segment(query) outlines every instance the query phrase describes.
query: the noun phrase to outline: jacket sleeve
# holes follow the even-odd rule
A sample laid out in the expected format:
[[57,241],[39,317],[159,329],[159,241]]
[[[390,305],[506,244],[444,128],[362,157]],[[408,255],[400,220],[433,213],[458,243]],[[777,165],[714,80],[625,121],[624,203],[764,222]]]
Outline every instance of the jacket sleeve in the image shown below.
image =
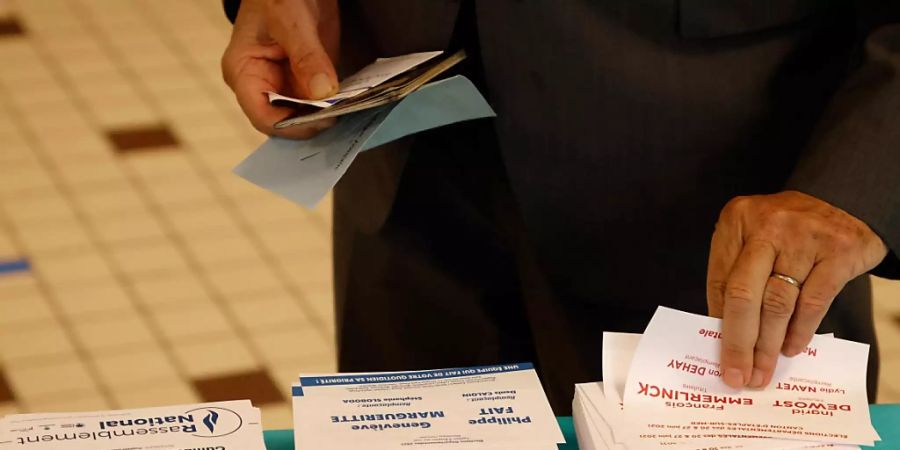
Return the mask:
[[890,250],[888,257],[871,273],[883,277],[900,279],[900,147],[900,18],[900,14],[890,15],[882,11],[877,15],[879,23],[871,27],[863,46],[864,57],[858,67],[836,93],[817,127],[809,146],[798,163],[787,187],[819,198],[846,211],[868,224],[883,240]]

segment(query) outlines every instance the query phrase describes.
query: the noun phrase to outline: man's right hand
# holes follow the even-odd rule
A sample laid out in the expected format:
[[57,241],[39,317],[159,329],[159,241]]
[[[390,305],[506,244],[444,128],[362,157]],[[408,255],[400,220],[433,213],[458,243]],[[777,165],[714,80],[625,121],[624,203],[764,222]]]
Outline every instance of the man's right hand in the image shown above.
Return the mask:
[[222,70],[225,81],[235,94],[242,110],[256,129],[268,135],[297,139],[309,139],[334,124],[334,119],[326,119],[308,124],[274,130],[275,123],[292,115],[293,109],[273,106],[268,101],[266,92],[271,91],[298,98],[319,99],[335,94],[339,86],[333,62],[339,53],[340,21],[337,0],[243,0],[233,30],[230,42],[222,58]]

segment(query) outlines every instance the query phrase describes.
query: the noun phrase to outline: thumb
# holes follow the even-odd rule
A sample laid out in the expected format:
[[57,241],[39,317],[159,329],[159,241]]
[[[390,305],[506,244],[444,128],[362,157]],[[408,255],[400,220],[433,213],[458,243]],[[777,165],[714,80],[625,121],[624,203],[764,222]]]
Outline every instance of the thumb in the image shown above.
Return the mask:
[[318,36],[314,36],[314,40],[298,40],[294,48],[289,50],[290,66],[295,88],[300,96],[307,99],[321,99],[337,93],[339,84],[337,80],[336,72],[328,55],[319,40]]
[[269,11],[272,37],[284,48],[288,56],[295,94],[305,99],[319,99],[330,96],[337,92],[339,86],[335,69],[331,60],[323,46],[318,31],[317,12],[304,1],[295,2],[281,2]]

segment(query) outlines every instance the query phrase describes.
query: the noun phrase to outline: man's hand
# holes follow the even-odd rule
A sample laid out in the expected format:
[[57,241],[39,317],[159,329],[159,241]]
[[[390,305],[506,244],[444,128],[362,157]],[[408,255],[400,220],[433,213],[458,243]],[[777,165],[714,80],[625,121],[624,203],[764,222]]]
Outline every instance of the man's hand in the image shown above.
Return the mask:
[[[708,269],[707,296],[710,316],[723,318],[723,335],[721,361],[723,381],[733,387],[761,387],[770,383],[779,353],[794,357],[806,348],[833,300],[847,282],[875,267],[887,255],[887,248],[881,240],[866,224],[847,213],[825,202],[800,192],[786,191],[777,194],[734,198],[722,211],[712,238]],[[781,274],[800,282],[799,287],[772,274]]]
[[339,47],[340,23],[337,0],[243,0],[233,30],[231,39],[222,59],[222,69],[225,81],[234,92],[241,107],[255,128],[268,135],[305,139],[313,136],[334,123],[334,119],[327,119],[309,124],[276,130],[273,124],[291,115],[292,109],[269,105],[265,92],[270,91],[307,99],[321,99],[337,92],[338,82],[333,63],[336,59]]

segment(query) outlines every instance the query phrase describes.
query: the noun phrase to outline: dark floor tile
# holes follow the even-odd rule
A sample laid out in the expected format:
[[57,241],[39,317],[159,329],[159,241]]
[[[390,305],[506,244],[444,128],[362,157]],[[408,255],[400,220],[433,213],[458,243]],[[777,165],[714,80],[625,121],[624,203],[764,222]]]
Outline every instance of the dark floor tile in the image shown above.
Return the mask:
[[195,388],[203,400],[208,402],[246,399],[250,399],[255,405],[262,405],[283,402],[284,398],[280,390],[265,370],[257,370],[256,371],[218,376],[192,380]]
[[129,128],[116,130],[107,130],[107,136],[118,152],[122,153],[163,149],[170,149],[178,144],[177,140],[174,135],[168,127],[164,125],[149,125],[151,126]]
[[8,401],[14,401],[15,399],[11,388],[10,387],[2,367],[0,367],[0,403]]
[[14,16],[9,16],[7,17],[0,17],[0,38],[10,36],[22,36],[26,34],[26,32],[20,21]]

